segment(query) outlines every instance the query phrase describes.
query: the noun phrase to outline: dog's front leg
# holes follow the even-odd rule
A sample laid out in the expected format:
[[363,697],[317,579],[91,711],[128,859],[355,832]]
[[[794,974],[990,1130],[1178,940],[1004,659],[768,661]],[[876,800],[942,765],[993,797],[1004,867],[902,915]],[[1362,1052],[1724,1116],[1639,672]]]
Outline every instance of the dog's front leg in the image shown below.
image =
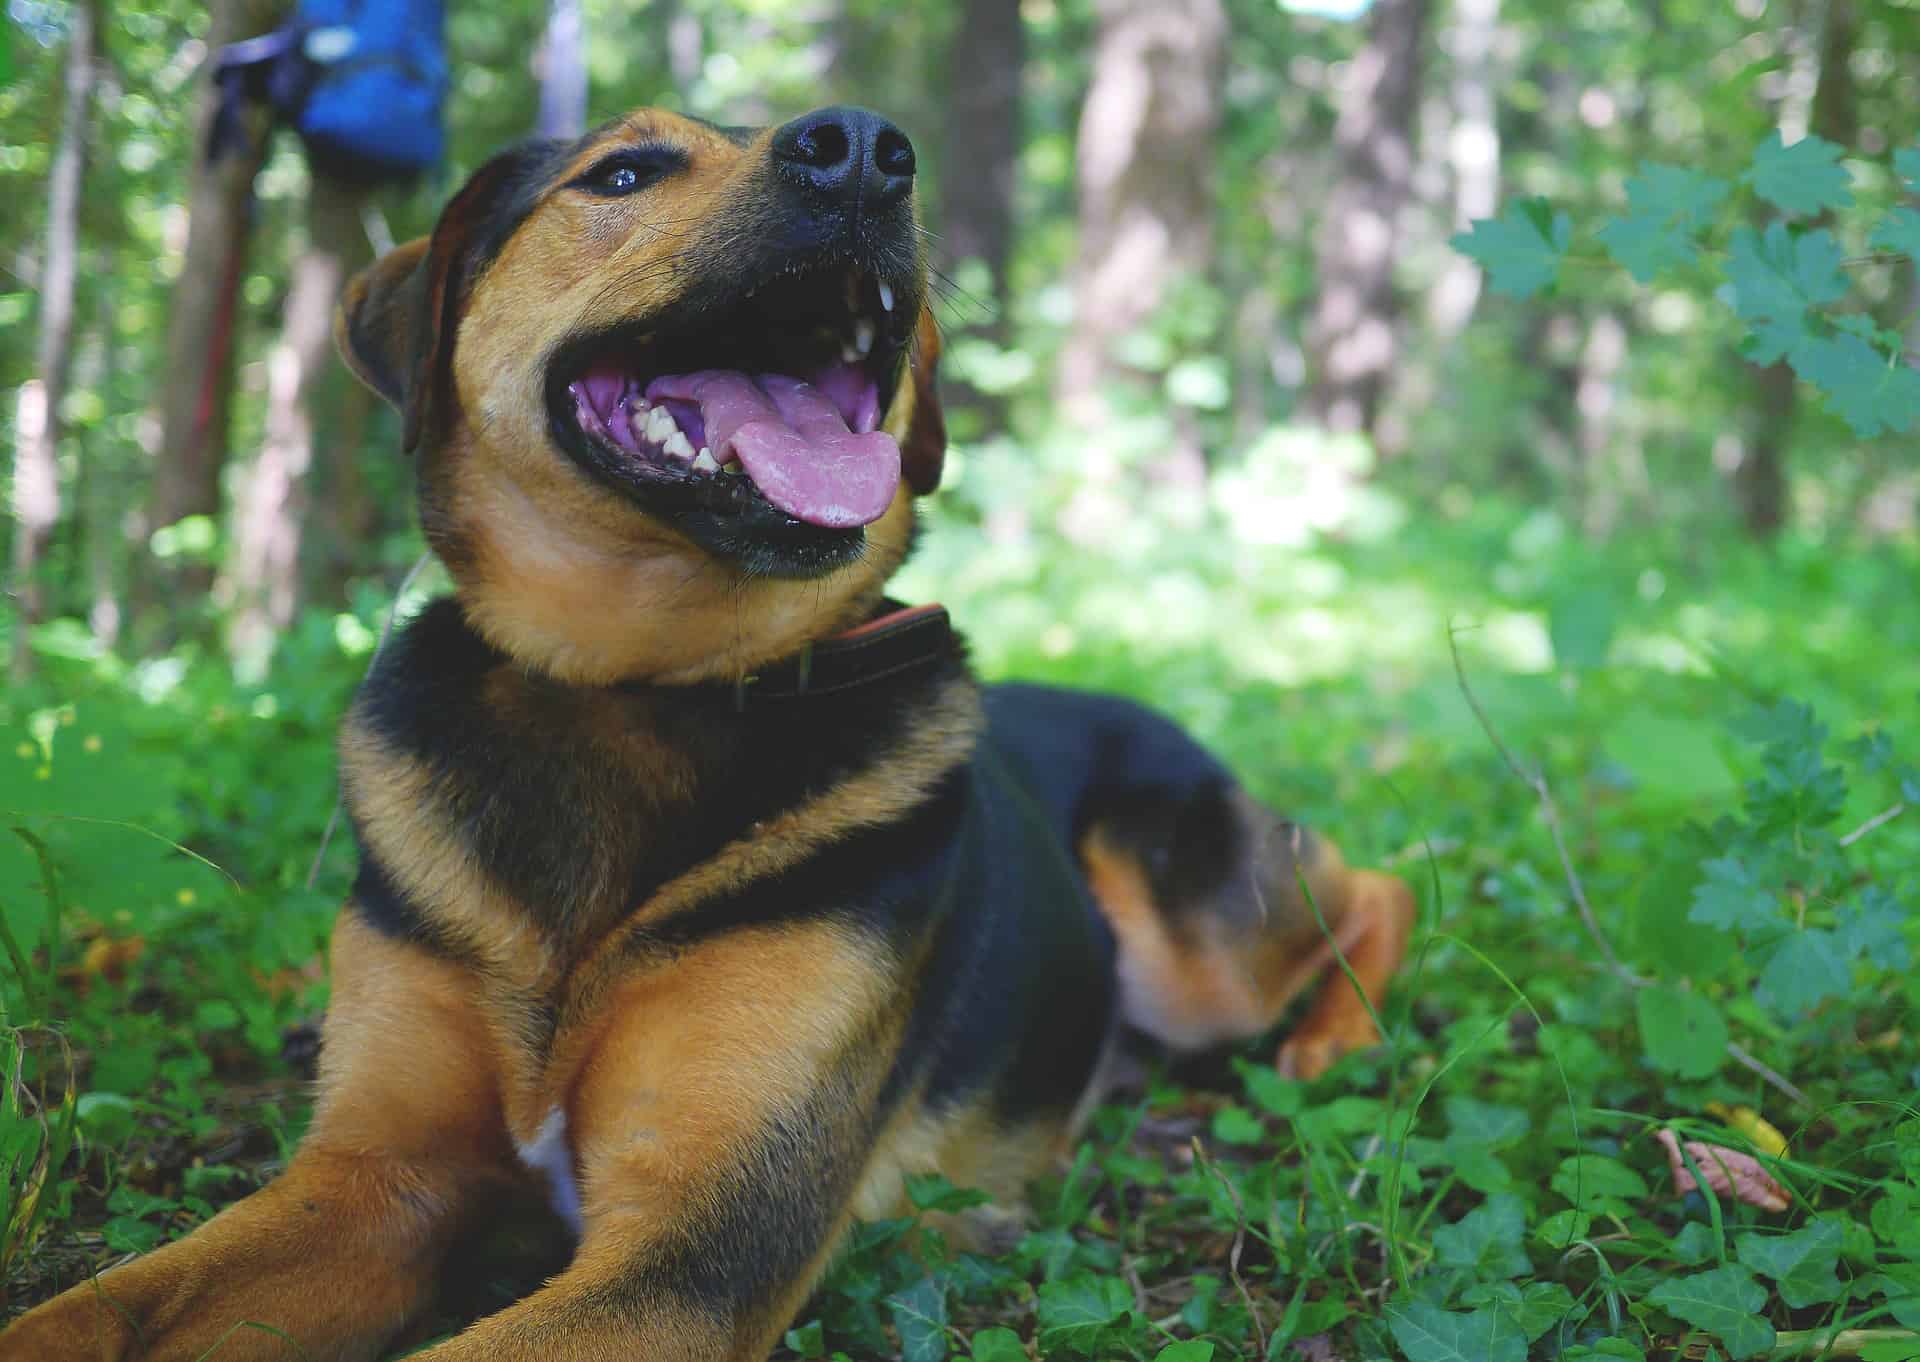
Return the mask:
[[497,1109],[497,1078],[471,978],[460,968],[373,932],[349,911],[343,915],[334,942],[334,995],[325,1031],[319,1104],[309,1134],[281,1177],[176,1243],[86,1282],[30,1312],[0,1334],[0,1362],[293,1362],[362,1362],[375,1357],[429,1299],[436,1272],[465,1208],[510,1170],[511,1147]]
[[589,1012],[599,1020],[583,1050],[565,1114],[581,1195],[585,1233],[573,1264],[541,1290],[422,1355],[417,1362],[760,1362],[800,1307],[848,1218],[850,1202],[873,1148],[881,1088],[895,1058],[909,994],[885,945],[835,923],[819,921],[733,931],[633,967]]

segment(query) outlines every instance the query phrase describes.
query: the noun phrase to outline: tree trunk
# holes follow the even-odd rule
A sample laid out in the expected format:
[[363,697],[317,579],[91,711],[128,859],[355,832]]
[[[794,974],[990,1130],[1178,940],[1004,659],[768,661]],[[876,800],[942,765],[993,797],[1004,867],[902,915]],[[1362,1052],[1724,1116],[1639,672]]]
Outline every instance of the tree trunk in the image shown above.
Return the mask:
[[1331,431],[1373,431],[1386,381],[1396,361],[1401,304],[1392,277],[1402,214],[1412,192],[1415,118],[1430,5],[1427,0],[1377,0],[1369,19],[1367,38],[1348,65],[1334,136],[1341,169],[1328,197],[1318,251],[1319,294],[1306,342],[1312,380],[1307,406],[1317,421]]
[[263,674],[277,635],[291,624],[300,603],[302,529],[308,517],[308,478],[314,455],[314,393],[316,384],[328,375],[332,359],[332,314],[345,280],[369,255],[361,215],[363,192],[316,172],[310,190],[307,246],[295,264],[285,304],[282,333],[269,358],[265,441],[239,496],[234,519],[232,557],[222,595],[232,603],[228,647],[242,676]]
[[[1499,0],[1456,0],[1442,40],[1452,60],[1453,75],[1449,101],[1451,117],[1445,152],[1452,175],[1452,216],[1454,231],[1465,231],[1472,220],[1494,217],[1499,201],[1500,145],[1496,103],[1495,42],[1498,32]],[[1458,335],[1471,319],[1480,294],[1482,270],[1464,255],[1452,251],[1429,296],[1428,319],[1436,339],[1445,342]]]
[[[217,163],[206,160],[207,137],[218,99],[209,79],[205,81],[195,122],[188,190],[188,228],[182,268],[172,295],[167,343],[170,366],[161,406],[161,437],[150,486],[146,529],[151,531],[192,515],[216,516],[220,508],[220,479],[228,454],[230,404],[239,290],[244,274],[252,183],[266,153],[264,116],[253,121],[244,146],[228,150]],[[213,0],[205,39],[210,53],[223,45],[268,31],[285,8],[274,0]],[[208,570],[195,566],[178,572],[147,574],[148,594],[165,587],[192,594],[206,589]]]
[[49,182],[46,246],[39,285],[41,307],[37,378],[23,385],[17,397],[15,462],[12,495],[15,524],[13,579],[17,606],[10,668],[16,681],[27,679],[34,667],[29,634],[47,610],[40,563],[61,510],[57,449],[62,430],[61,411],[71,367],[79,238],[79,209],[85,172],[103,7],[100,0],[86,0],[71,7],[61,131]]
[[540,94],[537,135],[549,138],[577,138],[585,131],[588,100],[588,80],[584,48],[584,28],[580,0],[551,0],[548,22],[540,52]]
[[1118,340],[1147,320],[1166,301],[1177,278],[1207,274],[1211,262],[1214,215],[1212,145],[1218,119],[1227,21],[1220,0],[1098,0],[1099,24],[1090,85],[1081,114],[1077,141],[1078,231],[1074,321],[1060,360],[1058,390],[1064,405],[1078,420],[1097,422],[1103,418],[1102,386],[1125,373],[1113,351]]
[[[1012,254],[1014,199],[1021,125],[1020,108],[1025,39],[1019,0],[980,0],[965,9],[949,53],[950,80],[944,155],[939,171],[943,193],[937,233],[942,243],[943,264],[950,267],[967,260],[979,260],[988,268],[997,318],[1004,320],[1008,264]],[[1004,325],[996,324],[994,331],[1004,335]]]
[[[1736,469],[1733,490],[1745,528],[1756,538],[1771,539],[1785,526],[1788,507],[1786,463],[1799,402],[1797,378],[1784,361],[1758,370],[1750,444]],[[1853,0],[1826,0],[1821,28],[1817,75],[1807,130],[1851,150],[1858,132],[1857,101],[1850,64],[1859,31]],[[1823,213],[1816,222],[1830,222],[1830,214]]]

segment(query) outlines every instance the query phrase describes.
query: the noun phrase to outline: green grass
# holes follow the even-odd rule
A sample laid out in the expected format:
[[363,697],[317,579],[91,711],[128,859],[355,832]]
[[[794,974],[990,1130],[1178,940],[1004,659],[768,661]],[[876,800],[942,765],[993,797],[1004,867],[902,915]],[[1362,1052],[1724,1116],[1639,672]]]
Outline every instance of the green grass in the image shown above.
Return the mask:
[[[1387,863],[1418,886],[1423,920],[1413,959],[1385,1012],[1393,1043],[1305,1086],[1271,1074],[1272,1043],[1147,1075],[1097,1114],[1072,1164],[1034,1189],[1027,1233],[998,1258],[959,1253],[914,1220],[861,1226],[780,1356],[1027,1358],[1567,1358],[1816,1355],[1857,1355],[1890,1362],[1920,1353],[1920,1045],[1914,1034],[1915,865],[1920,865],[1920,566],[1912,547],[1786,543],[1773,555],[1714,539],[1588,546],[1548,519],[1491,506],[1411,517],[1389,505],[1347,506],[1337,527],[1286,543],[1149,526],[1093,550],[1007,548],[971,527],[963,493],[900,586],[953,607],[986,672],[1119,688],[1175,711],[1240,768],[1256,791],[1330,832],[1355,862]],[[9,702],[0,806],[42,849],[9,833],[0,863],[5,943],[0,1260],[14,1311],[94,1266],[177,1235],[272,1174],[302,1128],[312,1025],[326,999],[318,955],[353,859],[341,837],[306,881],[332,802],[330,735],[378,628],[372,596],[352,616],[308,618],[265,685],[244,689],[188,653],[129,666],[72,648],[40,691]],[[1659,1131],[1758,1154],[1791,1200],[1781,1213],[1673,1187]],[[461,1273],[448,1327],[527,1288],[553,1250],[537,1230],[506,1227]],[[913,1189],[925,1211],[961,1205],[965,1193],[932,1180]],[[1754,1146],[1748,1106],[1785,1136],[1784,1155]],[[1588,902],[1604,950],[1574,909],[1574,882]],[[1454,672],[1454,643],[1484,723]]]

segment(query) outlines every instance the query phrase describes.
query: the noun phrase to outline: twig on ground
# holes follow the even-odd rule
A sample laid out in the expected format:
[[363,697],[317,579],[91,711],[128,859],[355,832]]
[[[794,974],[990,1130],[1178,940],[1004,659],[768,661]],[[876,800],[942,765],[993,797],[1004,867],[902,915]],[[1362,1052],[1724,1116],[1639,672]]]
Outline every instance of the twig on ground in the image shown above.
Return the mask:
[[1586,931],[1613,973],[1631,986],[1640,987],[1650,982],[1621,963],[1599,925],[1568,852],[1558,809],[1543,774],[1528,772],[1501,738],[1468,682],[1457,643],[1457,631],[1449,627],[1449,644],[1458,683],[1464,697],[1486,735],[1511,771],[1534,791],[1549,829],[1567,884]]
[[1838,839],[1838,845],[1843,848],[1850,846],[1881,826],[1900,816],[1907,808],[1906,802],[1896,802],[1895,804],[1870,818],[1858,827]]
[[1236,1227],[1229,1255],[1230,1276],[1247,1311],[1255,1331],[1258,1345],[1256,1356],[1265,1357],[1268,1349],[1267,1338],[1263,1322],[1240,1271],[1240,1263],[1246,1235],[1246,1218],[1244,1202],[1229,1178],[1222,1173],[1208,1156],[1200,1140],[1196,1136],[1193,1140],[1193,1152],[1201,1167],[1219,1183],[1233,1204],[1236,1212]]
[[[1535,792],[1548,826],[1570,893],[1589,936],[1613,974],[1633,988],[1647,987],[1653,981],[1634,972],[1620,961],[1598,924],[1580,878],[1571,861],[1556,804],[1543,774],[1527,772],[1499,735],[1468,683],[1457,642],[1457,629],[1449,628],[1449,645],[1459,687],[1475,717],[1509,769]],[[1810,1109],[1814,1104],[1802,1090],[1735,1042],[1726,1043],[1727,1054],[1791,1100]],[[1841,841],[1843,847],[1898,814],[1903,806],[1897,806],[1870,820]]]
[[1770,1357],[1783,1357],[1814,1353],[1827,1357],[1859,1357],[1869,1345],[1876,1343],[1911,1343],[1920,1339],[1920,1333],[1902,1329],[1813,1329],[1778,1333],[1776,1344],[1767,1352]]

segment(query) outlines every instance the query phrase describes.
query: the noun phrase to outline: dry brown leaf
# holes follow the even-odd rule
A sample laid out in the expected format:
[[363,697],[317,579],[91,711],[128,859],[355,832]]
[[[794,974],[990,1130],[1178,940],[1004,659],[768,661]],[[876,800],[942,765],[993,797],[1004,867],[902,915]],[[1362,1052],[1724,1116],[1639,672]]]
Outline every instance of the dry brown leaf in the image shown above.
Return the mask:
[[1699,1141],[1686,1141],[1684,1157],[1681,1142],[1671,1130],[1663,1128],[1655,1136],[1667,1151],[1676,1195],[1684,1196],[1699,1185],[1685,1159],[1689,1157],[1700,1170],[1712,1191],[1769,1211],[1778,1212],[1787,1210],[1791,1203],[1787,1193],[1754,1157],[1726,1147]]

